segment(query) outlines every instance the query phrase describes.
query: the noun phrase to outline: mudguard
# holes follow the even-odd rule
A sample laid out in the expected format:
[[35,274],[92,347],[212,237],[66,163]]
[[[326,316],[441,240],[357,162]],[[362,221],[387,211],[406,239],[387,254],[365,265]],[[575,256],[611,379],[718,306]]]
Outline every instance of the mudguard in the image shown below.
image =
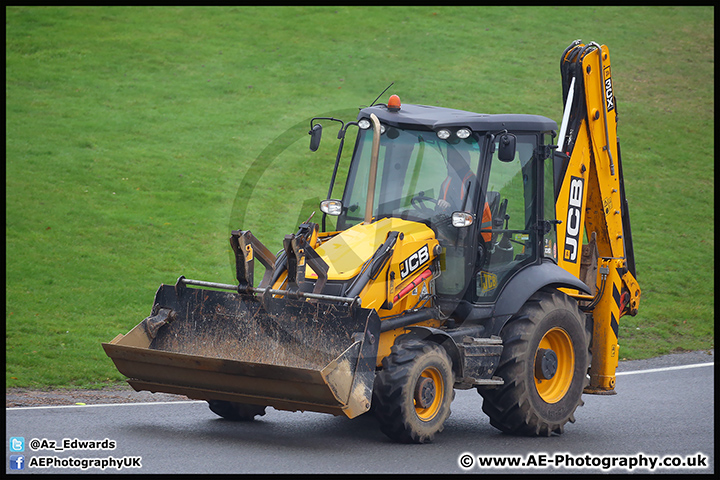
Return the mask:
[[583,282],[556,264],[552,260],[544,259],[542,263],[529,266],[523,269],[507,282],[495,305],[492,324],[489,326],[488,333],[497,336],[507,321],[515,314],[535,292],[545,287],[577,289],[588,295],[592,293],[589,287]]

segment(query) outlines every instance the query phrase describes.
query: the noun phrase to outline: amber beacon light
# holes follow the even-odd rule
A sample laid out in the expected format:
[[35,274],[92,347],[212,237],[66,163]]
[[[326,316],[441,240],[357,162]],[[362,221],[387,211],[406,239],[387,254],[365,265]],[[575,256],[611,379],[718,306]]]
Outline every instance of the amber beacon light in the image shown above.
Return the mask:
[[401,107],[401,103],[400,99],[398,95],[393,94],[389,98],[387,105],[388,109],[394,111],[398,111]]

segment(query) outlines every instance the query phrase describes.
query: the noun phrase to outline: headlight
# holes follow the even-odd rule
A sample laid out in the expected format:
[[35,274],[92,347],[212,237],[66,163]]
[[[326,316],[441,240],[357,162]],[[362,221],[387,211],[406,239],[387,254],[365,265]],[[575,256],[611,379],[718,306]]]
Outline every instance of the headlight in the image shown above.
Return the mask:
[[455,211],[452,215],[452,226],[459,228],[466,227],[472,225],[474,219],[472,215],[466,212]]
[[439,137],[441,140],[445,140],[449,138],[451,134],[449,130],[447,129],[442,129],[437,132],[438,139]]
[[320,206],[321,211],[329,215],[334,216],[339,216],[342,212],[343,205],[340,200],[329,199],[321,201]]
[[[364,118],[358,121],[358,127],[361,129],[365,130],[370,129],[372,125],[370,121]],[[384,134],[386,129],[385,125],[381,124],[380,125],[380,134]]]
[[460,128],[456,133],[457,136],[461,139],[465,139],[469,137],[471,133],[471,132],[469,129],[465,128]]

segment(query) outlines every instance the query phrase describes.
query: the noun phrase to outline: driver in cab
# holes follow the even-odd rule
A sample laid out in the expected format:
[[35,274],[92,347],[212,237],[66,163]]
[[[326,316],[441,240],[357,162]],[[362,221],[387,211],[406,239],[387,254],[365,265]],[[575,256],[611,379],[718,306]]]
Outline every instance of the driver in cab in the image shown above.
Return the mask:
[[[449,215],[456,211],[462,211],[466,209],[465,201],[469,191],[476,185],[477,180],[476,176],[472,171],[469,165],[469,159],[465,156],[468,152],[462,152],[456,149],[451,146],[448,150],[447,161],[447,176],[441,185],[439,196],[437,203],[438,209],[441,213]],[[489,206],[487,202],[485,202],[483,213],[481,229],[490,229],[492,224],[492,218]],[[485,232],[481,234],[485,241],[490,241],[492,234],[489,232]]]

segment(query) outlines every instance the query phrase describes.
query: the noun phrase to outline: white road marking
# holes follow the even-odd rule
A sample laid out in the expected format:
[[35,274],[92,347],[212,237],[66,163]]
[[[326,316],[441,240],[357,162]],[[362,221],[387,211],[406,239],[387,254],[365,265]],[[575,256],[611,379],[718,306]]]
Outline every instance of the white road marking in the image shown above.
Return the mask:
[[626,375],[630,375],[644,373],[649,373],[669,371],[694,368],[709,366],[714,366],[714,362],[710,362],[708,363],[694,364],[678,366],[667,367],[650,369],[633,371],[623,372],[616,372],[616,376]]
[[43,409],[73,408],[103,407],[129,406],[150,405],[162,405],[181,404],[206,403],[201,400],[190,400],[186,401],[177,401],[155,402],[140,402],[136,403],[132,402],[126,403],[99,404],[85,405],[70,405],[48,406],[20,407],[6,407],[6,410],[20,410]]

